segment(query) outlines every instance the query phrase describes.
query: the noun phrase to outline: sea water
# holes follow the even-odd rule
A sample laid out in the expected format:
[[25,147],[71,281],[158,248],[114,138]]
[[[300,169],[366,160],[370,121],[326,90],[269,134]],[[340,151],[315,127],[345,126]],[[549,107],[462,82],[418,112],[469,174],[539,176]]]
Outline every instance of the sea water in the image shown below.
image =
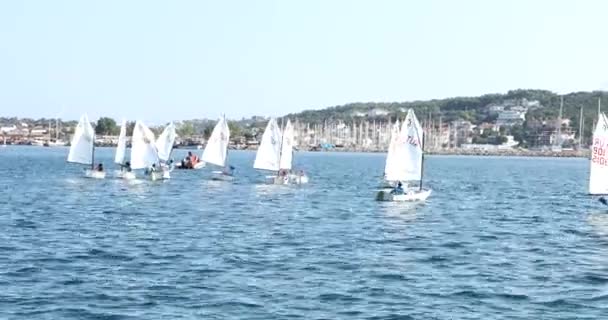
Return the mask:
[[[110,172],[104,181],[83,178],[83,166],[65,163],[68,148],[9,147],[0,149],[0,319],[465,319],[600,319],[608,316],[608,211],[586,194],[589,161],[582,159],[450,157],[428,156],[425,165],[425,185],[434,190],[426,205],[374,202],[384,165],[384,154],[326,153],[295,153],[295,164],[310,176],[310,184],[300,186],[263,185],[265,173],[252,170],[254,152],[230,151],[229,160],[237,169],[235,182],[210,181],[212,168],[173,171],[170,181],[127,181],[111,179],[113,149],[98,148],[95,157]],[[176,161],[186,155],[185,149],[173,152]]]

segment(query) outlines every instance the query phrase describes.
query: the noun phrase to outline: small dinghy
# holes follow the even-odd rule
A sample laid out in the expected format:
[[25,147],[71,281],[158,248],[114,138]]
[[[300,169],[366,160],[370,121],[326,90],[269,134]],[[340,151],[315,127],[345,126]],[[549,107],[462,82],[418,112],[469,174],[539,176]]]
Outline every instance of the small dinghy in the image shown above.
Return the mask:
[[289,119],[285,128],[285,134],[282,135],[276,120],[271,118],[265,130],[259,147],[256,156],[254,164],[255,169],[278,172],[276,175],[267,175],[265,178],[267,183],[274,184],[299,184],[308,182],[308,177],[302,174],[294,174],[290,172],[292,167],[293,153],[293,128]]
[[212,171],[212,180],[226,181],[230,181],[234,179],[233,173],[235,167],[227,165],[228,159],[228,150],[230,131],[225,116],[222,116],[215,126],[203,152],[201,160],[201,163],[209,163],[224,169],[220,171]]
[[105,172],[101,166],[98,167],[102,170],[96,170],[94,166],[94,160],[95,148],[94,144],[95,138],[95,133],[93,128],[88,119],[88,117],[85,113],[80,119],[73,136],[70,147],[67,159],[67,162],[90,165],[90,169],[85,169],[85,177],[90,178],[101,179],[105,179]]
[[124,118],[121,123],[121,127],[117,145],[116,149],[114,162],[122,168],[120,170],[116,170],[114,176],[119,179],[132,180],[136,178],[135,173],[131,171],[130,163],[124,163],[126,152],[126,143],[127,145],[126,129],[127,123]]
[[156,146],[154,133],[141,121],[137,121],[133,130],[131,156],[131,167],[133,170],[144,169],[147,178],[153,181],[165,179],[169,179],[170,175],[168,171],[163,171],[160,167],[160,160]]
[[600,196],[599,200],[603,205],[608,205],[608,201],[605,196],[608,196],[608,117],[603,113],[599,113],[599,117],[593,136],[593,144],[591,150],[589,186],[589,194],[595,196]]
[[[174,145],[177,134],[175,125],[171,121],[159,136],[155,144],[157,151],[161,169],[166,173],[170,172],[172,169],[172,161],[170,160]],[[168,176],[167,173],[163,176]]]
[[[423,142],[424,140],[423,131],[412,109],[409,109],[405,120],[399,129],[399,123],[396,123],[391,133],[391,139],[387,156],[385,170],[385,178],[386,182],[397,186],[393,188],[384,188],[377,193],[376,200],[381,201],[418,202],[424,201],[432,194],[430,189],[426,190],[422,188],[424,156],[423,149]],[[403,188],[403,184],[407,181],[419,181],[419,188]]]

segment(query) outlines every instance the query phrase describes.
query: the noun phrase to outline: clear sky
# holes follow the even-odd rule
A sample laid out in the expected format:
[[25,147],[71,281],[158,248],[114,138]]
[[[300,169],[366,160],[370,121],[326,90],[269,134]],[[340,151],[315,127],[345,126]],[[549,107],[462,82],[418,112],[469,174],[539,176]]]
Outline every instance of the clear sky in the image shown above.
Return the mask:
[[54,1],[0,1],[0,115],[11,116],[76,118],[85,111],[93,120],[101,115],[154,122],[205,117],[214,118],[223,112],[230,118],[255,115],[273,116],[308,109],[316,109],[353,102],[390,102],[496,93],[519,88],[535,88],[563,92],[608,89],[608,48],[606,16],[608,1],[499,0],[417,1],[290,0],[274,1],[152,1],[148,0]]

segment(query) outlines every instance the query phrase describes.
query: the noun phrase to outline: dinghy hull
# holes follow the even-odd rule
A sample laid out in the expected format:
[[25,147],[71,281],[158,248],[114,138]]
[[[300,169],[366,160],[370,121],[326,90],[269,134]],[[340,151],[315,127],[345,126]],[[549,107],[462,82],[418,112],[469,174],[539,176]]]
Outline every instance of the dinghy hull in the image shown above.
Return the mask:
[[175,168],[178,169],[188,170],[197,169],[201,169],[205,167],[206,166],[205,162],[199,162],[192,167],[193,168],[187,167],[185,167],[181,166],[181,163],[176,164]]
[[234,176],[228,175],[220,171],[213,171],[212,174],[211,180],[220,181],[232,181],[234,180]]
[[136,179],[136,176],[134,172],[120,171],[116,171],[115,176],[115,177],[119,179],[130,180]]
[[431,194],[432,190],[415,190],[417,191],[409,190],[402,194],[392,194],[393,189],[387,189],[379,190],[376,200],[381,201],[406,202],[424,202]]
[[309,180],[308,176],[304,175],[288,174],[290,175],[279,177],[281,176],[266,176],[266,182],[270,184],[283,185],[295,184],[296,185],[302,184],[306,184],[310,181]]
[[85,177],[89,178],[98,179],[104,179],[106,175],[105,171],[90,170],[86,170],[85,173]]

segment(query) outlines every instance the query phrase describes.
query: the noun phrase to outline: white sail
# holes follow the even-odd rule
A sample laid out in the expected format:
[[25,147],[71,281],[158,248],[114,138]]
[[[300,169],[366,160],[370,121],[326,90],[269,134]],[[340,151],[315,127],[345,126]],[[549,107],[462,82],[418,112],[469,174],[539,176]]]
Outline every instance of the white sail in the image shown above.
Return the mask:
[[412,109],[409,109],[406,118],[401,127],[398,139],[396,139],[391,159],[387,161],[387,167],[385,171],[385,179],[389,181],[406,181],[421,180],[422,174],[422,152],[423,131]]
[[93,162],[94,143],[95,135],[94,130],[90,123],[86,114],[80,117],[80,119],[73,136],[67,160],[69,162],[85,164],[92,164]]
[[280,165],[281,133],[279,128],[275,119],[271,119],[268,124],[263,135],[260,145],[257,152],[253,168],[266,170],[277,171],[280,169]]
[[400,123],[398,119],[392,128],[391,133],[387,154],[386,162],[385,167],[385,178],[388,180],[391,180],[387,178],[394,176],[399,169],[399,163],[400,161],[398,151],[398,143],[400,134]]
[[134,169],[142,169],[147,168],[158,162],[159,160],[155,144],[155,138],[153,132],[141,122],[137,121],[133,130],[131,156],[131,167]]
[[169,160],[176,136],[176,129],[174,124],[170,123],[163,131],[156,142],[156,146],[158,154],[158,157],[160,160],[167,161]]
[[117,145],[116,149],[115,158],[114,162],[117,164],[123,164],[125,156],[127,139],[126,134],[127,127],[127,123],[125,119],[123,119],[121,123],[121,127]]
[[279,164],[280,169],[284,169],[289,170],[292,168],[293,148],[294,140],[294,129],[289,119],[288,119],[283,132],[282,139],[280,159],[280,166]]
[[608,194],[608,119],[603,112],[600,116],[593,135],[593,144],[591,150],[590,172],[589,185],[589,194]]
[[225,117],[222,117],[215,126],[204,150],[202,157],[202,161],[216,165],[222,167],[226,165],[227,153],[228,146],[230,133],[228,125]]

